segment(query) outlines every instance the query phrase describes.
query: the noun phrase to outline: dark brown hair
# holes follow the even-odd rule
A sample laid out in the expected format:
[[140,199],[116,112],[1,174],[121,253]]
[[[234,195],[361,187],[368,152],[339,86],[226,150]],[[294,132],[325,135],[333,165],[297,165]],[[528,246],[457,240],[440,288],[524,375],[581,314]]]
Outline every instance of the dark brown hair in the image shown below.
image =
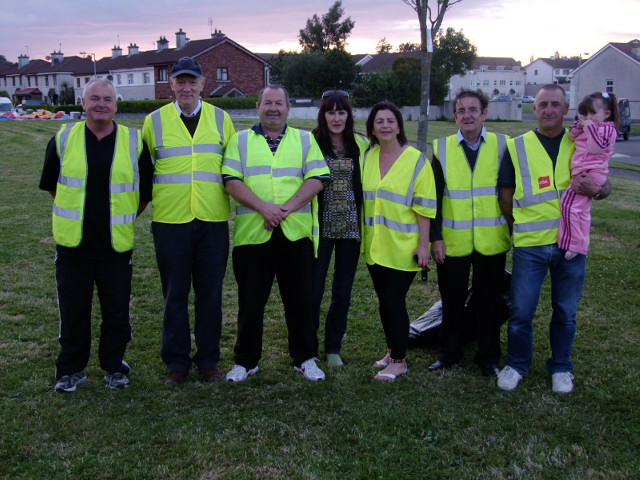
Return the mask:
[[595,92],[583,98],[578,107],[578,111],[581,115],[586,116],[590,113],[595,113],[596,106],[594,102],[600,101],[605,109],[610,111],[610,116],[604,120],[606,121],[610,121],[615,123],[616,128],[619,128],[620,118],[617,99],[614,93],[600,92]]
[[456,95],[452,105],[453,112],[455,115],[457,106],[457,102],[463,98],[471,97],[478,99],[481,105],[481,110],[483,111],[488,108],[488,100],[482,91],[479,91],[467,89],[460,89]]
[[386,100],[380,102],[373,106],[366,123],[367,135],[370,140],[371,146],[378,144],[378,139],[374,136],[373,131],[375,117],[378,112],[382,110],[390,110],[394,115],[398,124],[399,130],[397,137],[398,142],[403,146],[408,143],[404,128],[402,113],[396,105],[392,102]]

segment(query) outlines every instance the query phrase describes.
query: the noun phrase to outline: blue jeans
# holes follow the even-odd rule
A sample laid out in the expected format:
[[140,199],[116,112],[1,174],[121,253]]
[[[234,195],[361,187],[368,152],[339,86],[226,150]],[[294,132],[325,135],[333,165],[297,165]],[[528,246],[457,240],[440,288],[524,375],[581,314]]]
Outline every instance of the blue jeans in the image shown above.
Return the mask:
[[532,247],[515,247],[513,255],[513,267],[511,288],[512,300],[508,330],[508,352],[506,363],[524,376],[528,371],[533,357],[533,321],[540,296],[542,285],[549,271],[551,280],[552,314],[549,332],[552,357],[547,360],[546,368],[550,373],[567,372],[574,368],[571,359],[572,350],[576,329],[576,313],[583,289],[586,265],[586,255],[580,255],[569,261],[564,259],[565,250],[560,249],[556,244]]
[[326,318],[325,331],[325,354],[339,354],[341,349],[342,341],[347,328],[348,311],[351,303],[351,294],[357,267],[360,251],[360,241],[353,239],[337,239],[321,238],[319,243],[318,258],[314,260],[313,275],[313,317],[315,330],[317,333],[320,322],[320,309],[325,289],[325,284],[332,254],[335,247],[335,256],[331,302]]

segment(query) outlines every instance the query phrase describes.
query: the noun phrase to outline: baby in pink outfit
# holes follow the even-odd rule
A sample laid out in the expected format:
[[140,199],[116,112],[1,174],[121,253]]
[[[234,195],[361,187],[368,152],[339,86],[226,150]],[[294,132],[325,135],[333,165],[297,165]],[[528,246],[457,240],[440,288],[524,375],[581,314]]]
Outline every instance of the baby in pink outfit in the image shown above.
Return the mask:
[[[597,185],[601,186],[606,182],[608,173],[608,162],[614,151],[618,132],[617,125],[619,116],[617,101],[614,94],[597,92],[584,98],[579,105],[579,113],[583,116],[583,120],[577,120],[570,126],[570,136],[575,142],[575,151],[572,158],[571,169],[572,177],[585,172],[589,174]],[[559,247],[566,250],[565,259],[570,260],[574,258],[579,254],[587,254],[588,250],[591,221],[591,208],[593,198],[597,198],[598,194],[592,197],[577,194],[570,186],[564,193],[561,200],[562,217],[559,230],[558,243]]]

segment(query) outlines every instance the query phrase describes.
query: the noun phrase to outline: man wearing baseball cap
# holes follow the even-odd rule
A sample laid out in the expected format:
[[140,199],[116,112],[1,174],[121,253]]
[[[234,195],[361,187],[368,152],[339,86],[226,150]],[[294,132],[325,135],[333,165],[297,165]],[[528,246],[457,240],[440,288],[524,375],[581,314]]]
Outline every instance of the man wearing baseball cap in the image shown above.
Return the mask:
[[[170,85],[176,101],[149,114],[144,121],[143,136],[154,158],[153,216],[152,229],[164,300],[164,317],[161,356],[168,369],[163,383],[169,385],[178,385],[185,382],[192,363],[196,366],[202,381],[211,382],[221,379],[219,367],[221,326],[222,320],[222,289],[229,248],[228,218],[230,209],[229,198],[222,182],[220,173],[225,146],[235,130],[229,115],[220,109],[200,100],[200,96],[205,84],[205,77],[199,63],[194,58],[182,57],[173,65]],[[194,291],[195,324],[194,329],[196,348],[192,357],[190,324],[188,312],[188,302],[191,286]]]

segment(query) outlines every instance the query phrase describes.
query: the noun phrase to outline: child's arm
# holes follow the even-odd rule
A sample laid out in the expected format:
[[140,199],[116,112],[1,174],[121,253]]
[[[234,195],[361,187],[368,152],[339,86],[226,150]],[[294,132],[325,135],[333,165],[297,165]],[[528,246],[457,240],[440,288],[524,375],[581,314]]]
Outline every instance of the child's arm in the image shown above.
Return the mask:
[[585,122],[584,131],[587,136],[587,146],[590,152],[594,154],[600,154],[607,150],[611,150],[617,138],[617,131],[614,123],[612,122],[595,123],[589,121]]

